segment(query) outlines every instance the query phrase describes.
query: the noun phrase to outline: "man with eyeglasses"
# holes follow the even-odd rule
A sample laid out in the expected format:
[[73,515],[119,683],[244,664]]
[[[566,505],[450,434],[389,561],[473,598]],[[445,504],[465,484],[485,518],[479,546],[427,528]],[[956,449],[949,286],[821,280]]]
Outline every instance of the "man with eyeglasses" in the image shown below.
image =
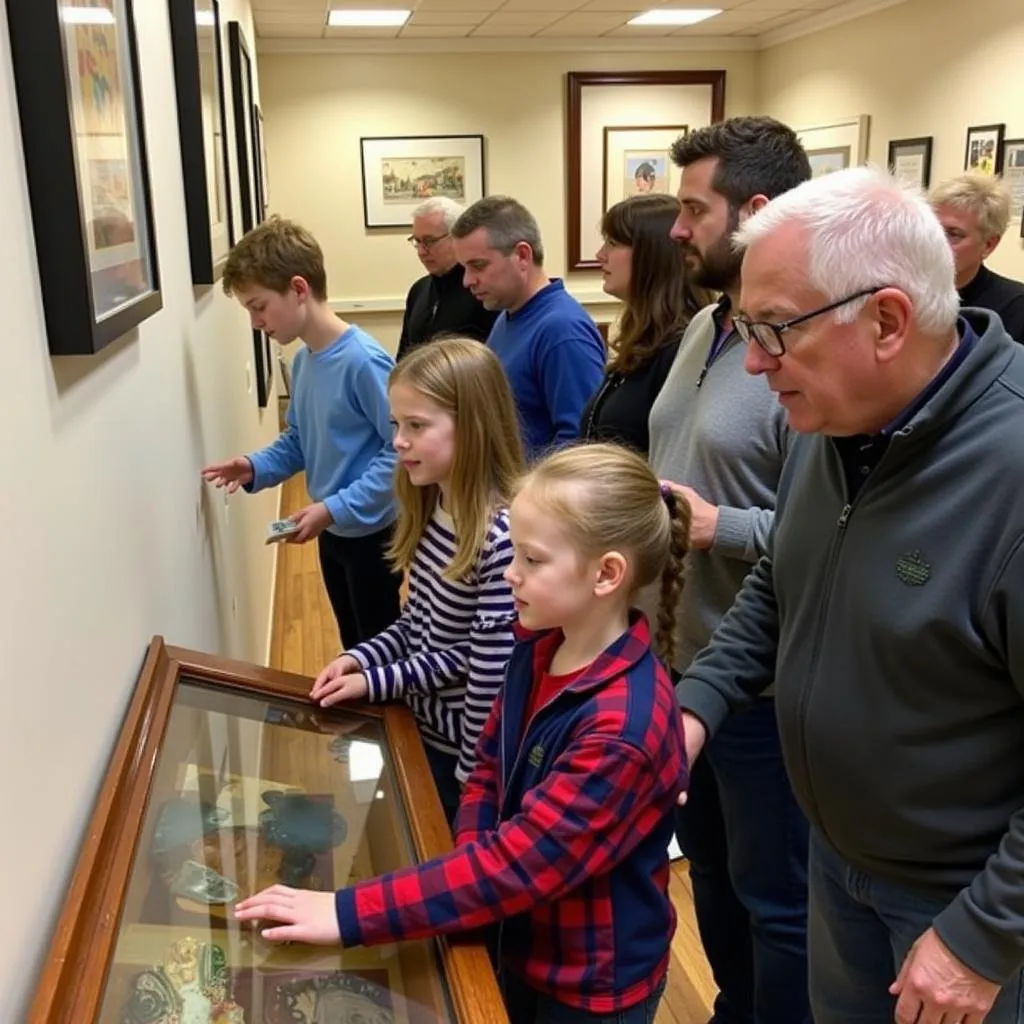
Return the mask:
[[[792,129],[768,117],[738,117],[691,133],[676,142],[671,157],[681,169],[680,214],[670,234],[684,248],[695,285],[722,292],[721,301],[702,310],[688,326],[668,377],[649,414],[651,468],[692,507],[691,551],[678,613],[676,676],[684,672],[731,605],[749,570],[767,549],[774,516],[776,492],[788,444],[785,416],[763,380],[747,375],[743,363],[745,346],[732,321],[740,287],[740,260],[731,247],[734,229],[770,200],[810,177],[808,157]],[[698,929],[718,988],[712,1024],[800,1024],[809,1019],[806,953],[806,879],[807,825],[785,773],[772,696],[768,695],[726,725],[692,769],[687,803],[679,812],[678,841],[689,861]]]
[[464,284],[462,267],[456,260],[451,230],[464,208],[448,197],[431,197],[413,210],[413,232],[408,238],[427,274],[415,281],[408,293],[397,355],[398,360],[413,348],[436,337],[457,335],[484,342],[489,335],[498,312],[486,309]]
[[783,749],[796,796],[811,823],[809,949],[811,1001],[815,1024],[895,1021],[901,1024],[1005,1024],[1021,1021],[1024,987],[1024,366],[1024,354],[993,311],[960,307],[946,235],[925,200],[875,168],[853,168],[810,181],[773,201],[739,227],[735,242],[745,251],[736,328],[746,342],[746,367],[776,394],[794,434],[780,486],[771,550],[758,563],[710,643],[687,670],[678,688],[691,758],[774,681]]

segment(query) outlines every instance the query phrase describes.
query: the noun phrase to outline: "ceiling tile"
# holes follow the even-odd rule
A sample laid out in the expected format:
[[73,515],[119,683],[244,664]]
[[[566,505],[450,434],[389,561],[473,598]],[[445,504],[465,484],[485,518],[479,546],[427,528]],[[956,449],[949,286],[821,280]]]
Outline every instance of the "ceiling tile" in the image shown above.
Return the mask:
[[263,25],[258,17],[255,18],[256,35],[263,39],[271,38],[288,39],[292,38],[315,39],[323,38],[324,31],[323,27],[315,28],[305,25],[282,25],[278,24],[267,26]]
[[485,17],[487,13],[482,13],[475,15],[466,12],[448,11],[429,11],[417,10],[406,25],[433,26],[477,24]]
[[484,23],[485,26],[498,27],[511,27],[520,26],[537,30],[545,27],[561,17],[560,12],[551,12],[535,11],[529,12],[523,11],[506,13],[502,10],[490,15]]
[[502,0],[420,0],[415,9],[416,13],[424,11],[461,11],[476,15],[481,12],[485,12],[495,10],[501,6]]
[[585,0],[506,0],[498,12],[502,14],[521,11],[541,11],[564,12],[574,11],[584,6]]
[[408,24],[401,30],[400,38],[460,38],[469,35],[476,26],[472,24],[452,25],[448,24],[440,25],[430,25]]
[[276,25],[286,26],[291,25],[299,26],[301,25],[323,27],[326,23],[326,12],[310,11],[297,11],[283,12],[279,10],[266,10],[254,13],[255,20],[261,24],[269,26]]
[[786,0],[747,0],[742,4],[732,9],[729,13],[764,13],[771,17],[778,17],[788,13],[795,7]]
[[580,10],[585,13],[596,12],[624,12],[627,17],[632,17],[639,13],[649,10],[658,5],[648,0],[589,0]]
[[567,36],[588,37],[602,35],[622,25],[629,15],[620,12],[605,14],[595,13],[569,14],[541,31],[540,36]]
[[488,20],[473,30],[470,36],[474,38],[483,37],[497,37],[520,38],[531,37],[541,29],[537,27],[531,28],[523,25],[493,24]]

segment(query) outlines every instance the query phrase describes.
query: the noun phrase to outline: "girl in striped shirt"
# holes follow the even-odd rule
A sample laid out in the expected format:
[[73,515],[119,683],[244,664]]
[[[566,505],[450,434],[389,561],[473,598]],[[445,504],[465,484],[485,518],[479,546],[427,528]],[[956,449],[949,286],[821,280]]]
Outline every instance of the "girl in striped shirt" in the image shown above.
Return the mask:
[[469,339],[449,338],[418,347],[401,360],[388,381],[397,463],[395,485],[400,511],[389,555],[397,570],[408,571],[408,600],[394,625],[336,658],[318,675],[310,695],[323,708],[352,699],[404,700],[415,713],[448,822],[454,821],[463,785],[476,763],[476,744],[501,683],[513,646],[514,603],[504,573],[512,559],[507,504],[524,464],[514,400],[499,360],[487,347]]

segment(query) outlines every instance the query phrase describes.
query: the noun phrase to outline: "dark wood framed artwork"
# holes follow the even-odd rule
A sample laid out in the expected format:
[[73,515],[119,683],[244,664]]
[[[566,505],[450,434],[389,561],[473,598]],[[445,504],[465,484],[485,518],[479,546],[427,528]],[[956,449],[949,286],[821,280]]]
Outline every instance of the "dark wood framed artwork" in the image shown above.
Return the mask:
[[915,185],[925,190],[930,186],[933,143],[933,136],[892,140],[888,144],[888,166],[891,174],[903,183]]
[[254,365],[258,406],[262,409],[268,407],[273,381],[273,354],[271,340],[267,334],[262,331],[253,329]]
[[234,241],[234,226],[232,222],[224,59],[220,0],[170,0],[169,10],[174,66],[183,181],[185,194],[192,279],[195,285],[211,285],[221,276],[228,252]]
[[[655,70],[657,71],[569,72],[567,78],[567,268],[571,271],[597,268],[598,264],[595,258],[585,254],[581,238],[581,230],[584,222],[583,203],[583,156],[584,152],[583,127],[585,95],[588,89],[613,86],[625,86],[661,90],[673,86],[709,86],[708,120],[712,123],[724,119],[726,75],[725,70]],[[602,200],[603,166],[593,172],[594,210],[599,210]],[[602,124],[595,127],[593,143],[596,154],[601,152],[603,128],[610,126]],[[642,120],[634,117],[630,120],[631,127],[645,127]],[[685,118],[686,123],[693,124],[692,119]],[[659,121],[656,117],[651,122],[656,125]]]
[[964,166],[965,172],[988,176],[997,176],[1002,172],[1005,123],[992,124],[967,127]]
[[27,180],[49,348],[53,355],[92,355],[162,308],[133,5],[133,0],[96,0],[69,8],[62,0],[7,0],[8,23]]
[[259,184],[256,168],[255,147],[256,133],[254,87],[251,52],[240,23],[232,20],[228,25],[229,57],[237,169],[239,178],[240,214],[241,230],[236,233],[236,239],[262,221],[259,200]]
[[264,116],[259,105],[254,105],[254,126],[255,130],[254,145],[254,156],[256,167],[256,176],[259,184],[258,197],[261,221],[266,219],[269,207],[269,179],[268,162],[265,135],[265,125]]
[[438,939],[361,949],[272,944],[230,916],[236,900],[275,882],[328,891],[439,855],[451,848],[451,839],[412,713],[403,705],[354,705],[343,710],[317,708],[308,698],[311,679],[169,646],[158,637],[151,642],[93,812],[28,1016],[29,1024],[169,1019],[187,1001],[193,1019],[284,1021],[362,1019],[407,1024],[434,1022],[508,1024],[486,949],[481,945]]

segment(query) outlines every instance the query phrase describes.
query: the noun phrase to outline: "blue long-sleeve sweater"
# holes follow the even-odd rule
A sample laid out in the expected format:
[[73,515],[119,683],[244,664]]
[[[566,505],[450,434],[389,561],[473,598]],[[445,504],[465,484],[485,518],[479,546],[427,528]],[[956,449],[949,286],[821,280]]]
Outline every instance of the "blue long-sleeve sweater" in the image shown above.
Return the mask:
[[491,331],[487,345],[496,353],[506,372],[517,405],[527,457],[533,458],[549,448],[577,439],[582,413],[587,403],[603,382],[606,357],[604,343],[594,322],[579,303],[567,293],[560,278],[553,280],[515,313],[502,312]]
[[275,485],[305,469],[308,492],[314,501],[323,501],[333,518],[328,530],[340,536],[356,537],[369,535],[393,523],[397,513],[393,491],[393,473],[397,457],[392,445],[387,383],[394,361],[374,339],[358,327],[350,326],[328,347],[316,353],[302,346],[293,360],[292,395],[287,414],[287,427],[271,445],[249,456],[255,476],[248,490],[255,491]]

